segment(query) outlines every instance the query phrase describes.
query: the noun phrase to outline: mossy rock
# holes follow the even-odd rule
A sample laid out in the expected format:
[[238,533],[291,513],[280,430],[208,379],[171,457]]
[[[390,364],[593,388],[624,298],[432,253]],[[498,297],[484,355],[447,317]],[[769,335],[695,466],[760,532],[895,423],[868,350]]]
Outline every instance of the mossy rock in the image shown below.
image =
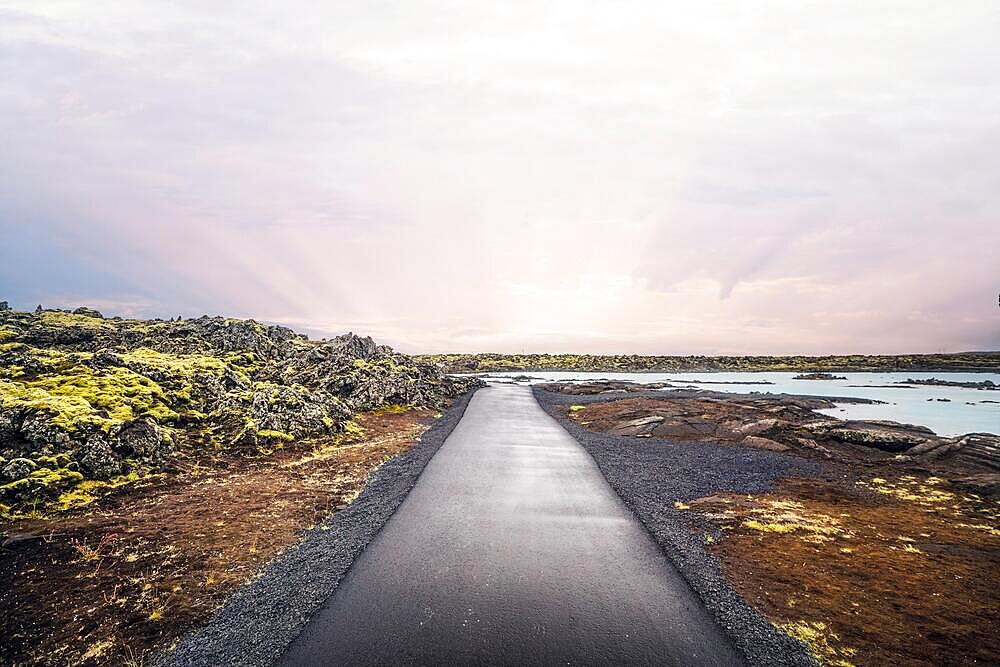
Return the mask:
[[19,457],[11,460],[3,464],[2,468],[0,468],[0,480],[9,481],[14,481],[28,477],[34,471],[38,468],[38,464],[27,458]]
[[23,502],[31,500],[48,498],[83,481],[83,475],[76,471],[60,468],[55,469],[45,468],[38,468],[30,473],[28,477],[0,486],[0,500]]

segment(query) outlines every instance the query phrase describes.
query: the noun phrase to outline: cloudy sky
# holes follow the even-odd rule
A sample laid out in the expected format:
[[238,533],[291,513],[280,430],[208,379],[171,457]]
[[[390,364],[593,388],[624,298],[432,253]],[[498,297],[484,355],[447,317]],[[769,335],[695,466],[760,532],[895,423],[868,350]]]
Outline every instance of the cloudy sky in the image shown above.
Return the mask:
[[0,0],[0,297],[21,308],[89,304],[113,314],[156,316],[227,314],[280,322],[320,337],[354,329],[409,351],[557,351],[686,354],[747,353],[925,352],[1000,348],[1000,3],[988,1],[736,2],[595,1],[278,3]]

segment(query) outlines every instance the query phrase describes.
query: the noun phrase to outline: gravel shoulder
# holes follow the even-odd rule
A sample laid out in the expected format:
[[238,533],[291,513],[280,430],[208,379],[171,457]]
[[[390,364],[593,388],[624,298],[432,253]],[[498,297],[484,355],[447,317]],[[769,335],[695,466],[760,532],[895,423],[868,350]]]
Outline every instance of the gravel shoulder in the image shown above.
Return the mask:
[[270,665],[275,663],[288,645],[300,632],[312,615],[334,592],[357,557],[384,526],[414,485],[424,468],[462,418],[475,390],[455,401],[421,437],[420,442],[405,454],[392,459],[379,468],[354,502],[306,533],[302,540],[270,563],[259,577],[235,593],[206,625],[183,638],[172,651],[158,656],[153,664],[174,666],[217,664]]
[[704,535],[694,532],[669,501],[684,502],[721,492],[758,493],[770,489],[778,480],[789,477],[819,477],[825,473],[821,463],[768,451],[694,443],[671,443],[667,448],[662,441],[609,435],[584,429],[567,417],[567,407],[621,399],[622,395],[568,396],[533,387],[533,393],[539,404],[569,432],[592,456],[612,487],[643,524],[752,665],[814,665],[803,645],[775,629],[763,615],[750,607],[725,579],[718,559],[707,550]]

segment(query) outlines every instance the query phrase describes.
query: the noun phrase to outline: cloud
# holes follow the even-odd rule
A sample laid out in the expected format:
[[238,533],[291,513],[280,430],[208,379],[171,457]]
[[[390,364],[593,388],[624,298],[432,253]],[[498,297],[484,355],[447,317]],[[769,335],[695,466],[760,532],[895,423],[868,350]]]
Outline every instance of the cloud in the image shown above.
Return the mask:
[[926,351],[1000,346],[995,270],[1000,130],[994,2],[968,2],[959,6],[852,3],[805,8],[780,1],[721,9],[682,3],[594,2],[344,4],[272,6],[261,3],[131,3],[37,2],[0,6],[0,170],[1,296],[27,306],[77,297],[156,317],[221,312],[293,324],[320,336],[354,328],[412,351],[549,349],[678,353]]

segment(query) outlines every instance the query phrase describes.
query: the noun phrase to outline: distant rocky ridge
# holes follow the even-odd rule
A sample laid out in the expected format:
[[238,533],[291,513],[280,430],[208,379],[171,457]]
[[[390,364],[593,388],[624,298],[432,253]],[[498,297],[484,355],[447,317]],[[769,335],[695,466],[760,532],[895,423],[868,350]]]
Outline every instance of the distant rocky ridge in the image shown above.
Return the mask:
[[569,372],[702,372],[727,371],[817,372],[980,371],[1000,372],[1000,351],[945,354],[907,355],[844,355],[819,357],[797,356],[699,356],[599,355],[558,354],[498,354],[494,353],[423,355],[418,358],[438,364],[446,371],[455,373],[564,371]]
[[236,451],[259,455],[262,448],[280,446],[293,440],[341,433],[350,429],[353,414],[395,404],[438,407],[482,382],[443,375],[435,365],[416,360],[354,333],[314,342],[288,328],[217,316],[183,320],[133,320],[106,318],[93,309],[12,311],[4,301],[0,305],[0,505],[55,496],[82,483],[111,483],[137,471],[163,469],[175,455],[202,450]]

